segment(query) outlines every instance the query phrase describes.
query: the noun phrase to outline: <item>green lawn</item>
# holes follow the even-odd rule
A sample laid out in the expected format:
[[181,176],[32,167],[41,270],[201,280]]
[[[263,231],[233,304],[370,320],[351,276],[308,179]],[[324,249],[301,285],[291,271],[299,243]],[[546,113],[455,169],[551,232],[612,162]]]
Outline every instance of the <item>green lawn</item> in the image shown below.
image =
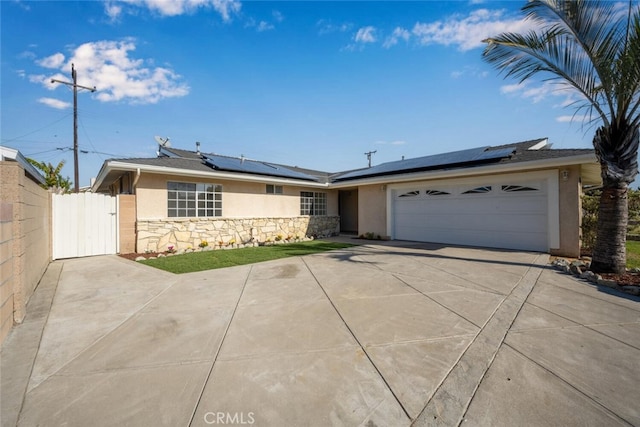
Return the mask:
[[229,267],[255,263],[289,257],[306,255],[356,246],[352,244],[329,242],[318,240],[314,241],[237,249],[197,252],[152,260],[138,261],[141,263],[177,274]]
[[627,254],[627,268],[640,268],[640,241],[633,241],[627,240],[626,244]]

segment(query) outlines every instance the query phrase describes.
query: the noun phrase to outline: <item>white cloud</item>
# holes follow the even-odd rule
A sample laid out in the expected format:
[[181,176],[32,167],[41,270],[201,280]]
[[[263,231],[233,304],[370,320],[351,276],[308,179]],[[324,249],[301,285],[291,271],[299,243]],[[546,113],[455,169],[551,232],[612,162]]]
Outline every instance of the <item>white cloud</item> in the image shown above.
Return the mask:
[[282,22],[284,19],[284,15],[280,12],[278,10],[274,10],[272,13],[273,18],[277,21],[275,22]]
[[121,15],[123,11],[121,5],[111,2],[105,2],[104,6],[105,10],[105,12],[112,22],[118,20]]
[[274,25],[269,23],[265,21],[261,21],[257,26],[255,31],[262,32],[274,29]]
[[165,67],[151,67],[147,65],[150,61],[132,58],[130,54],[136,47],[132,39],[123,41],[101,41],[82,44],[73,51],[67,61],[59,64],[58,68],[61,72],[54,75],[29,75],[30,81],[41,84],[50,89],[54,89],[60,86],[50,84],[52,78],[69,81],[69,74],[72,62],[78,74],[78,85],[98,88],[94,98],[104,102],[110,102],[123,101],[131,103],[155,103],[165,98],[186,96],[189,92],[189,88],[173,70]]
[[55,54],[37,61],[37,64],[43,67],[55,69],[60,67],[64,63],[65,57],[62,53],[57,53]]
[[333,24],[332,22],[322,19],[321,19],[315,24],[318,29],[318,34],[323,35],[337,32],[340,33],[350,31],[353,26],[353,24],[347,22],[339,24]]
[[407,30],[401,27],[396,27],[391,35],[384,40],[383,47],[385,48],[389,48],[397,44],[401,38],[403,41],[408,42],[412,34]]
[[523,92],[528,84],[528,83],[524,82],[526,83],[518,83],[506,85],[501,86],[500,91],[503,94],[516,94],[520,92]]
[[50,98],[45,97],[41,98],[40,98],[36,101],[43,104],[56,109],[66,109],[71,107],[72,105],[71,103],[62,101],[54,98]]
[[125,11],[129,13],[135,13],[136,8],[145,8],[162,16],[176,16],[186,14],[193,13],[202,8],[212,8],[222,17],[223,21],[227,22],[231,20],[232,16],[239,13],[242,5],[239,0],[113,0],[105,3],[105,12],[109,18],[113,21],[117,20]]
[[557,81],[546,81],[539,83],[532,81],[527,81],[522,83],[505,85],[500,88],[500,92],[505,95],[519,97],[530,100],[534,103],[538,103],[551,97],[560,98],[560,101],[552,107],[556,108],[562,108],[569,107],[576,102],[579,97],[578,93],[570,86],[565,83]]
[[585,123],[591,119],[588,115],[579,115],[575,114],[577,115],[564,115],[556,117],[556,121],[562,123]]
[[377,32],[373,26],[367,26],[359,29],[358,30],[353,39],[358,43],[374,43],[376,40],[375,32]]
[[488,71],[480,71],[477,67],[471,66],[466,66],[461,70],[455,70],[450,73],[450,76],[455,79],[465,76],[468,76],[482,79],[485,78],[489,75]]
[[421,45],[438,44],[447,46],[456,45],[462,52],[483,46],[482,40],[503,32],[526,32],[534,24],[521,18],[506,18],[503,11],[492,11],[485,9],[480,9],[472,12],[467,16],[463,17],[458,15],[452,16],[445,20],[426,23],[419,22],[414,25],[412,33]]
[[240,1],[234,0],[212,0],[214,9],[220,14],[225,22],[230,21],[232,14],[239,14],[241,7]]
[[20,53],[18,57],[21,59],[27,59],[32,60],[36,58],[37,56],[34,52],[30,51],[22,51],[24,52]]

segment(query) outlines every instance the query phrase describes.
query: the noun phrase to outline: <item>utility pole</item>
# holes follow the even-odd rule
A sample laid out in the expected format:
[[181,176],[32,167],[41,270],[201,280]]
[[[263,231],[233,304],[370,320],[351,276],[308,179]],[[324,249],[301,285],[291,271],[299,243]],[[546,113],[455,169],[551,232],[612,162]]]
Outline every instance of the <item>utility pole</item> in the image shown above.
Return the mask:
[[373,151],[365,152],[364,155],[367,156],[368,162],[368,166],[370,169],[371,165],[371,160],[372,154],[374,154],[378,151],[377,150]]
[[73,87],[74,116],[74,122],[73,124],[74,130],[73,134],[74,138],[74,144],[73,148],[74,152],[74,192],[79,193],[79,178],[78,155],[78,146],[77,123],[77,92],[78,88],[88,90],[91,92],[96,92],[96,87],[90,87],[79,85],[77,83],[77,74],[72,62],[71,70],[72,82],[68,82],[55,79],[51,79],[51,83],[59,83]]

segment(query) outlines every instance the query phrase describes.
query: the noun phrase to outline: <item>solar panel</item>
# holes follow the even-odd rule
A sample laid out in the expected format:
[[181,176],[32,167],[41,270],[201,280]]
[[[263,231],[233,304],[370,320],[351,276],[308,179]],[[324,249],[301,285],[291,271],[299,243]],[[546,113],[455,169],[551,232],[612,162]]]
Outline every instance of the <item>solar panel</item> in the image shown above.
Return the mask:
[[310,175],[288,169],[284,167],[262,162],[236,158],[212,155],[204,156],[205,163],[217,170],[246,173],[297,179],[316,181],[317,179]]
[[444,167],[499,159],[507,157],[514,152],[514,148],[506,148],[495,150],[487,150],[491,147],[478,147],[464,150],[427,156],[416,158],[390,162],[385,163],[368,168],[347,173],[336,178],[336,181],[380,175],[386,175],[416,170],[435,169]]

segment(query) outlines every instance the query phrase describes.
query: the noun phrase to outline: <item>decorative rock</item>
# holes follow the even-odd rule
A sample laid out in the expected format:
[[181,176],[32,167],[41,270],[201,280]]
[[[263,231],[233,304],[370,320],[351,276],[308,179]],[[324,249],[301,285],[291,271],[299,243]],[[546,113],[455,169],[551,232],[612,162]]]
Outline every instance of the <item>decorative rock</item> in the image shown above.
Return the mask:
[[587,270],[586,264],[581,261],[577,260],[572,262],[569,266],[571,273],[578,275],[580,275],[585,271]]
[[617,288],[618,286],[616,281],[614,280],[600,278],[597,282],[598,285],[600,285],[613,288]]
[[592,282],[597,283],[597,279],[596,274],[591,271],[589,271],[587,270],[580,275],[581,278]]
[[147,259],[143,256],[139,256],[135,258],[135,261],[142,261]]

